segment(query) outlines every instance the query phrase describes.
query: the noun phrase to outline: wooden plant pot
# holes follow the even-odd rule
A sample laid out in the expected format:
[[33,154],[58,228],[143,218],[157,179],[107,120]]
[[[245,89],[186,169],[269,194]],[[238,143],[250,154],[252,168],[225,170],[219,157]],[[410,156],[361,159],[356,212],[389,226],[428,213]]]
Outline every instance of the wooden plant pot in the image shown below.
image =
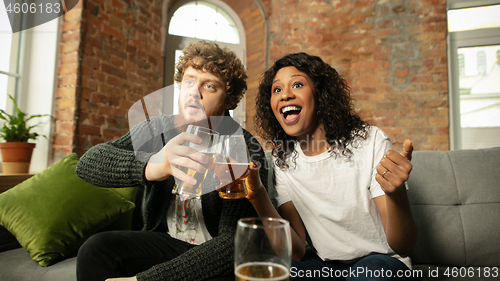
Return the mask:
[[28,173],[32,155],[34,149],[36,144],[35,143],[21,142],[8,142],[6,143],[0,143],[0,149],[2,157],[2,165],[3,173],[7,174]]

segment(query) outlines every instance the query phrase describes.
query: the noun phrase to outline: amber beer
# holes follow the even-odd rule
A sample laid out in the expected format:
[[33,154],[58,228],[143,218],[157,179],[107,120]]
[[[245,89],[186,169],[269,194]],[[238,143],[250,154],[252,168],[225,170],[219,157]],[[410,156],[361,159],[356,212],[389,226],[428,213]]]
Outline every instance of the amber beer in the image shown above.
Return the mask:
[[[192,169],[189,169],[185,167],[180,167],[180,170],[184,172],[189,176],[195,178],[197,182],[195,185],[191,185],[185,182],[183,182],[180,190],[176,190],[177,188],[172,192],[179,192],[183,198],[187,199],[194,198],[200,198],[202,191],[202,186],[205,180],[206,176],[208,172],[211,168],[211,162],[204,173],[200,173]],[[213,160],[215,157],[215,153],[203,153],[209,157]]]
[[249,263],[245,263],[238,266],[235,271],[235,281],[261,281],[265,280],[272,281],[282,281],[289,280],[289,273],[288,269],[284,266],[280,264],[267,262],[251,262]]
[[220,197],[226,199],[240,199],[245,197],[247,193],[244,183],[245,178],[249,175],[250,170],[249,163],[228,163],[229,161],[225,162],[217,162],[213,164],[213,168],[215,172],[221,183],[220,185],[219,194]]

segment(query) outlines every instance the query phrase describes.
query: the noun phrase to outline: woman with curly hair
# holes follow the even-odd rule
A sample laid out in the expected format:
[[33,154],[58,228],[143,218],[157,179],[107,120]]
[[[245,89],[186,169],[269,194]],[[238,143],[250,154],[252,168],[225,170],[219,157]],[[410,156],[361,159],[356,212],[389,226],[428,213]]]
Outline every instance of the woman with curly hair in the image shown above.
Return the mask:
[[[260,129],[263,137],[273,143],[273,164],[278,167],[275,171],[278,211],[273,206],[259,178],[255,164],[247,181],[248,198],[260,216],[283,217],[291,223],[293,258],[289,280],[311,280],[315,277],[328,277],[343,276],[350,280],[361,279],[377,276],[376,280],[384,280],[381,276],[402,279],[397,274],[398,270],[407,270],[412,266],[408,257],[416,242],[416,227],[407,197],[405,183],[412,168],[410,160],[413,148],[410,140],[405,140],[403,153],[399,154],[392,149],[391,141],[384,132],[362,120],[354,111],[349,87],[337,71],[317,57],[302,52],[285,56],[277,61],[263,74],[257,99],[256,127]],[[312,249],[306,252],[306,236]]]

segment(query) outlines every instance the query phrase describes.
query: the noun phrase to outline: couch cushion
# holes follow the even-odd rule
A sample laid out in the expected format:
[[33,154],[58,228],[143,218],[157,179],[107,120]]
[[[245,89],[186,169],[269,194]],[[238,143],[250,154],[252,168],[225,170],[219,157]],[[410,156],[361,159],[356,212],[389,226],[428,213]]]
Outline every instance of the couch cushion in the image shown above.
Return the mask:
[[448,153],[453,167],[458,192],[460,199],[460,204],[465,205],[495,203],[500,203],[500,147],[495,148],[472,150],[459,150]]
[[416,247],[411,256],[413,264],[434,264],[460,266],[500,266],[500,244],[492,241],[500,241],[500,232],[497,227],[500,210],[500,174],[497,169],[500,165],[500,147],[485,149],[449,151],[445,152],[427,151],[414,151],[412,160],[413,168],[408,181],[408,194],[413,213],[418,227],[418,239]]
[[7,281],[53,281],[57,280],[72,281],[76,281],[76,257],[69,258],[59,262],[58,263],[48,267],[40,267],[38,263],[32,260],[29,253],[22,248],[12,250],[0,253],[0,280]]
[[84,241],[98,230],[106,226],[134,207],[133,203],[125,199],[112,189],[101,188],[87,183],[76,176],[75,170],[78,158],[75,154],[71,154],[43,171],[0,195],[0,224],[12,233],[23,247],[30,253],[32,258],[42,266],[48,266],[73,254]]

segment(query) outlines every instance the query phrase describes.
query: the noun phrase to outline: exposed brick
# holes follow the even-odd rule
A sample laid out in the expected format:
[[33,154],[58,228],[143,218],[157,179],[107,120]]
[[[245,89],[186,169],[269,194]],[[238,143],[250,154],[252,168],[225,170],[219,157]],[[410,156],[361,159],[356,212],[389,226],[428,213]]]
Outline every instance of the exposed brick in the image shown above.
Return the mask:
[[409,74],[409,70],[407,69],[396,69],[394,72],[395,76],[400,77],[404,76],[408,76]]
[[78,64],[76,63],[72,63],[70,64],[65,64],[60,66],[59,71],[59,75],[77,74]]
[[105,62],[101,63],[101,70],[106,73],[122,78],[126,78],[126,72],[123,70],[117,67],[115,67],[107,63],[103,63]]
[[[253,0],[226,0],[227,4],[239,15],[245,27],[248,75],[247,108],[247,129],[253,132],[254,99],[260,75],[274,60],[288,53],[303,51],[319,56],[332,65],[346,78],[356,99],[355,106],[365,120],[376,122],[390,135],[396,149],[407,136],[417,141],[416,147],[427,149],[448,149],[448,124],[446,26],[446,2],[430,0],[423,3],[416,1],[357,1],[339,0],[330,5],[323,1],[310,0],[296,1],[274,0],[262,0],[267,18],[266,24],[259,8]],[[61,46],[59,82],[72,85],[58,85],[58,96],[68,98],[77,96],[89,99],[95,93],[107,96],[115,106],[104,106],[86,101],[76,101],[81,117],[78,122],[93,122],[102,134],[76,138],[76,144],[54,145],[55,154],[71,151],[84,152],[91,146],[117,137],[128,130],[128,124],[119,118],[127,116],[128,108],[143,95],[160,88],[163,74],[163,60],[161,56],[162,36],[160,29],[162,25],[161,4],[137,0],[89,0],[83,5],[79,3],[80,14],[66,15]],[[73,123],[75,108],[56,111],[56,117]],[[71,78],[63,74],[76,75],[77,79],[70,83]],[[81,29],[85,31],[86,37],[81,39]],[[74,66],[82,63],[81,68]]]
[[75,102],[74,97],[70,97],[72,98],[68,98],[60,99],[58,101],[58,108],[62,110],[75,108]]
[[68,136],[56,135],[54,138],[54,145],[59,145],[64,146],[71,145],[73,140],[72,141],[72,136]]
[[125,42],[126,41],[126,37],[123,32],[121,32],[115,28],[107,24],[102,24],[102,31],[105,33],[122,40]]
[[449,136],[447,135],[429,135],[428,138],[428,142],[431,144],[448,144],[449,140]]
[[77,63],[78,61],[78,53],[76,52],[72,52],[68,53],[65,53],[61,55],[61,64]]
[[70,21],[77,21],[81,20],[82,12],[82,10],[76,7],[65,13],[64,18],[64,20],[69,22]]
[[85,125],[80,125],[78,131],[79,129],[79,134],[84,135],[94,135],[99,136],[100,134],[100,128],[99,126]]
[[64,88],[58,88],[56,92],[56,97],[61,98],[70,97],[74,97],[76,93],[76,88],[72,87],[68,87]]
[[66,87],[72,87],[76,86],[78,77],[76,74],[67,74],[69,75],[59,76],[58,82],[59,86]]
[[113,7],[119,10],[123,9],[124,6],[123,5],[122,1],[116,0],[112,0],[111,2]]

